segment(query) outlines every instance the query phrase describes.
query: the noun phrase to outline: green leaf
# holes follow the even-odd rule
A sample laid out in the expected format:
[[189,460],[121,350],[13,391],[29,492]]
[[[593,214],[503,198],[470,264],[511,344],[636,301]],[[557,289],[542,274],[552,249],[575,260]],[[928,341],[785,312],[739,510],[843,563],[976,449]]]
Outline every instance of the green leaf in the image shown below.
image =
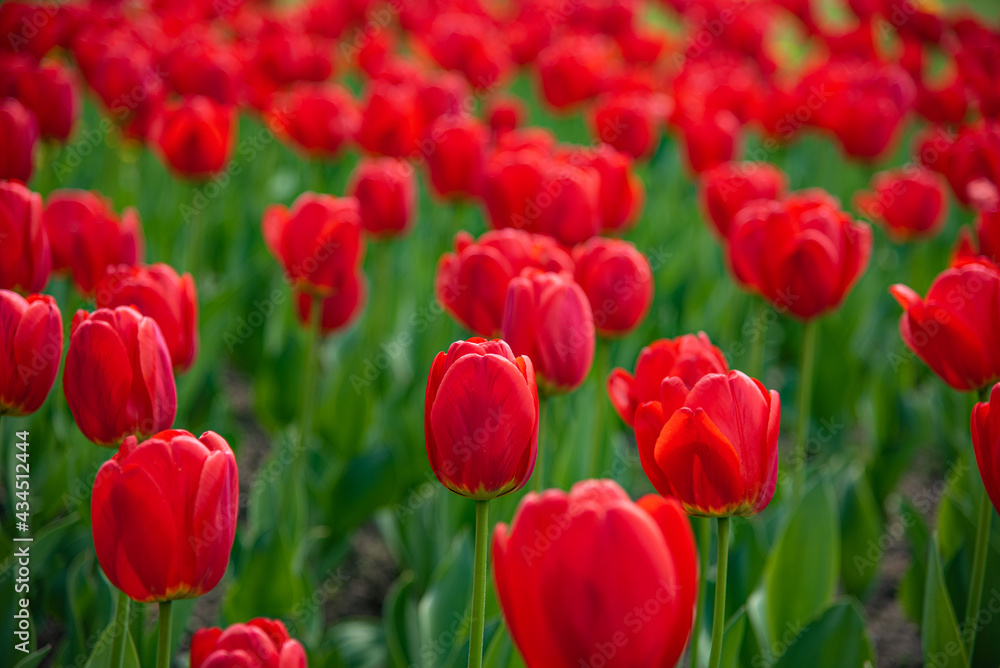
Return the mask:
[[306,593],[302,580],[292,569],[293,553],[277,533],[260,536],[251,549],[247,550],[242,568],[226,592],[223,608],[225,618],[233,622],[242,621],[258,616],[274,618],[285,616],[302,600]]
[[351,459],[344,468],[339,479],[333,489],[327,506],[333,511],[328,515],[330,529],[336,537],[359,525],[388,499],[392,498],[396,476],[392,451],[387,448],[375,448]]
[[[114,636],[114,628],[115,622],[113,618],[100,636],[84,668],[106,668],[110,662]],[[141,668],[138,656],[131,634],[126,632],[123,662],[123,668]]]
[[836,668],[869,666],[873,664],[872,646],[865,632],[865,622],[859,605],[853,601],[844,601],[833,605],[826,609],[821,616],[803,628],[790,627],[771,647],[772,654],[777,661],[774,668]]
[[432,576],[430,585],[418,604],[421,644],[421,662],[427,668],[445,668],[456,664],[462,654],[469,630],[469,617],[468,610],[472,597],[471,586],[473,574],[473,550],[468,531],[463,531],[453,540],[451,548]]
[[929,544],[926,582],[921,629],[923,651],[925,662],[940,668],[964,668],[968,663],[965,647],[947,589],[943,573],[937,533]]
[[841,576],[845,592],[861,598],[869,591],[877,575],[884,550],[882,542],[890,537],[883,532],[883,517],[864,470],[859,467],[851,473],[851,478],[847,484],[841,508],[841,538],[842,542],[841,565]]
[[747,621],[747,616],[745,608],[740,608],[730,619],[724,630],[721,654],[721,668],[740,668],[740,654],[743,643]]
[[903,610],[914,623],[920,624],[923,616],[924,587],[926,582],[928,545],[930,541],[930,532],[921,514],[913,504],[905,499],[899,506],[911,558],[910,565],[899,586],[898,598]]
[[419,638],[419,626],[416,605],[413,599],[414,585],[412,574],[404,573],[394,583],[387,594],[383,606],[383,619],[386,641],[392,666],[399,668],[408,668],[414,665],[419,650],[415,645]]
[[33,652],[26,656],[17,663],[13,668],[34,668],[42,663],[42,661],[52,649],[52,645],[46,645],[46,646]]
[[387,651],[384,627],[376,620],[349,620],[337,624],[328,631],[327,638],[335,648],[344,668],[381,668],[386,665],[387,657]]

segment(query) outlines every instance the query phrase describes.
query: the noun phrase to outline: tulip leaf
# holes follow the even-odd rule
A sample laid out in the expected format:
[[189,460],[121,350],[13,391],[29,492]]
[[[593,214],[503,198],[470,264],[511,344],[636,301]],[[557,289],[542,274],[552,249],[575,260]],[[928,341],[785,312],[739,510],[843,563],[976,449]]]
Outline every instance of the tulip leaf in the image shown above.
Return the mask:
[[741,608],[730,618],[724,630],[720,667],[725,668],[740,668],[740,654],[743,643],[747,621],[746,608]]
[[421,653],[420,659],[424,668],[445,668],[462,663],[459,657],[468,652],[467,645],[470,618],[471,588],[473,573],[473,551],[468,531],[462,531],[452,542],[451,548],[432,576],[430,585],[418,604],[418,612],[420,625]]
[[863,469],[859,467],[851,472],[845,491],[841,509],[841,538],[842,542],[841,565],[841,577],[845,592],[861,598],[868,592],[878,573],[881,560],[889,540],[897,537],[884,532],[882,514]]
[[414,581],[411,573],[404,573],[396,581],[389,590],[383,603],[383,619],[386,641],[392,665],[398,668],[408,668],[415,665],[419,650],[416,645],[419,638],[419,625],[416,606],[413,598],[414,590]]
[[812,668],[871,667],[874,661],[872,646],[865,632],[865,623],[860,606],[854,601],[843,601],[832,605],[806,627],[789,627],[770,647],[774,668],[798,668],[805,666]]
[[926,580],[928,545],[930,541],[930,532],[921,514],[913,504],[905,500],[900,504],[900,513],[905,530],[911,560],[910,565],[899,586],[898,598],[902,608],[913,622],[918,624],[922,621],[923,611],[924,589]]
[[301,578],[292,569],[293,553],[277,532],[260,536],[240,560],[242,567],[227,591],[223,607],[224,617],[231,622],[244,621],[255,616],[280,617],[288,613],[307,595]]
[[18,663],[14,664],[14,668],[34,668],[42,663],[43,660],[52,649],[52,645],[46,645],[46,646],[31,653],[23,658]]
[[[105,668],[110,664],[114,637],[115,620],[113,618],[98,639],[86,663],[84,668]],[[126,633],[123,663],[123,668],[140,668],[140,663],[134,642],[130,633]]]
[[349,620],[337,624],[328,631],[327,638],[334,647],[341,666],[345,668],[383,668],[387,661],[387,652],[384,628],[377,620]]
[[968,665],[966,650],[947,588],[942,567],[938,537],[936,533],[928,546],[927,577],[925,588],[921,629],[923,653],[926,662],[942,668],[963,668]]

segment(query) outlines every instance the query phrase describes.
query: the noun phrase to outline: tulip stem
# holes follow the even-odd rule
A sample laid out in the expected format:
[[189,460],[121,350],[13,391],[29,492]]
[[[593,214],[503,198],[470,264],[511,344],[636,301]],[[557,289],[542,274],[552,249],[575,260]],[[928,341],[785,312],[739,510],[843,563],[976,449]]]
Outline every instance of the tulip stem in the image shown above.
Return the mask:
[[117,596],[114,625],[112,629],[113,635],[113,639],[112,650],[110,658],[109,668],[121,668],[123,664],[125,639],[128,632],[127,626],[129,613],[130,599],[124,592],[119,590]]
[[487,567],[488,559],[488,545],[489,527],[488,520],[489,500],[476,500],[475,567],[473,585],[472,616],[471,620],[469,668],[481,668],[483,658]]
[[301,403],[301,411],[299,427],[299,450],[298,457],[302,458],[308,446],[308,441],[312,428],[313,416],[316,397],[316,383],[318,362],[317,358],[323,307],[323,301],[320,297],[312,296],[310,307],[303,375],[303,395]]
[[699,643],[698,643],[703,616],[704,598],[710,541],[711,522],[710,518],[702,518],[699,522],[699,529],[697,537],[698,544],[699,578],[699,584],[695,614],[695,622],[692,630],[691,649],[691,668],[698,668]]
[[546,457],[549,451],[549,444],[545,438],[550,416],[548,406],[551,400],[548,396],[541,396],[539,399],[539,447],[536,456],[536,464],[534,474],[534,488],[536,492],[540,492],[544,487],[545,463]]
[[964,632],[966,636],[968,658],[970,668],[973,666],[973,659],[977,630],[977,619],[979,614],[986,567],[989,542],[990,525],[992,517],[992,505],[988,494],[983,487],[979,506],[977,535],[975,545],[974,561],[966,610]]
[[751,311],[758,313],[758,318],[752,330],[756,335],[756,339],[751,342],[750,356],[747,366],[747,373],[754,378],[761,379],[764,369],[764,359],[766,350],[768,323],[767,314],[770,307],[762,300],[754,298],[755,303]]
[[725,612],[728,560],[730,521],[730,517],[719,517],[718,522],[718,554],[716,572],[715,599],[713,614],[713,624],[711,650],[709,662],[709,668],[718,668],[720,665],[723,635],[725,623]]
[[804,490],[806,475],[806,447],[808,440],[814,371],[818,334],[818,323],[814,319],[805,324],[804,330],[803,353],[800,374],[798,417],[799,423],[794,457],[792,463],[794,470],[794,476],[796,497],[800,499]]
[[170,664],[172,625],[172,601],[159,602],[159,632],[158,637],[157,668],[169,668]]
[[596,402],[593,407],[594,413],[593,429],[589,468],[586,475],[592,478],[601,477],[602,468],[606,459],[606,435],[604,431],[604,400],[601,396],[602,392],[603,381],[607,372],[607,362],[610,345],[608,341],[599,339],[596,346],[596,355],[594,365],[597,393]]

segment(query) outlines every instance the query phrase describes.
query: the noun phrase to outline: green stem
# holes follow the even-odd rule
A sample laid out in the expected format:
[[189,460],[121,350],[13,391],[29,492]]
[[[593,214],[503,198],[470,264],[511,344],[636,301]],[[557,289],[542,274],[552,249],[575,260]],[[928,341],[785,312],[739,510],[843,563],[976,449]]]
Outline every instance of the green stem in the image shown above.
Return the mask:
[[299,424],[299,449],[298,458],[301,459],[308,445],[308,439],[312,429],[313,417],[316,398],[316,385],[318,366],[318,351],[323,309],[321,297],[312,296],[307,333],[307,346],[304,360],[303,379],[303,394],[301,402],[301,412]]
[[730,517],[719,517],[718,522],[718,552],[712,637],[711,650],[709,662],[709,668],[718,668],[720,664],[722,644],[725,621],[725,609],[727,578]]
[[539,493],[544,487],[545,464],[546,456],[548,452],[548,443],[545,437],[548,424],[549,412],[547,408],[551,398],[545,396],[539,396],[539,438],[538,451],[536,455],[536,464],[534,474],[534,490]]
[[118,591],[115,613],[115,623],[113,627],[113,641],[112,650],[110,658],[109,668],[122,668],[124,657],[125,638],[128,633],[127,627],[130,602],[130,598],[122,591]]
[[593,407],[594,413],[593,431],[590,452],[590,463],[587,473],[587,477],[594,478],[600,476],[606,457],[607,436],[604,429],[605,400],[602,396],[604,392],[604,381],[607,371],[610,342],[604,339],[597,339],[594,368],[594,374],[597,387],[596,403]]
[[977,629],[976,625],[980,609],[988,553],[990,526],[992,515],[992,506],[989,496],[984,488],[981,495],[978,517],[978,525],[972,574],[965,618],[965,633],[967,637],[967,652],[969,659],[969,666],[972,668]]
[[757,337],[751,344],[750,355],[747,366],[747,372],[750,376],[760,379],[763,373],[763,363],[766,350],[768,323],[765,316],[770,306],[764,301],[754,297],[756,308],[752,307],[751,312],[756,312],[758,329],[756,329]]
[[704,596],[708,563],[708,554],[710,547],[710,540],[711,522],[710,518],[701,518],[698,536],[699,584],[697,599],[695,621],[692,631],[691,648],[691,668],[698,668],[698,640],[702,624]]
[[157,668],[169,668],[170,664],[172,620],[172,601],[159,602],[159,632],[158,637]]
[[471,624],[469,668],[481,668],[483,657],[486,587],[488,560],[488,546],[489,526],[488,522],[489,500],[476,500],[475,565],[473,587],[472,614]]
[[799,394],[798,417],[799,421],[795,452],[793,461],[796,498],[800,498],[804,490],[806,474],[806,447],[808,440],[815,360],[818,336],[818,323],[815,319],[805,323]]

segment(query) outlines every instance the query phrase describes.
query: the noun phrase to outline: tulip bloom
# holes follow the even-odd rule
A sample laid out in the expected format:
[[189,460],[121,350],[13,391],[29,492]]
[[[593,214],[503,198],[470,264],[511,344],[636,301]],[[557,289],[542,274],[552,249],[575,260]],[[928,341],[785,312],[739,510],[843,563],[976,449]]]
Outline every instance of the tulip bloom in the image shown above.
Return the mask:
[[900,333],[909,348],[940,377],[953,388],[963,391],[976,390],[1000,379],[1000,348],[996,344],[1000,339],[1000,269],[989,263],[974,262],[945,270],[932,283],[925,299],[904,284],[893,285],[889,290],[905,311],[900,321]]
[[899,241],[915,240],[934,236],[940,229],[945,219],[946,203],[944,188],[939,177],[925,168],[917,168],[910,170],[892,170],[879,173],[874,176],[871,191],[856,194],[856,205],[858,210],[883,224],[890,236]]
[[327,335],[350,326],[361,313],[367,300],[368,292],[367,284],[364,274],[359,271],[347,278],[336,294],[325,297],[319,297],[303,291],[297,291],[296,298],[297,315],[300,323],[305,327],[311,323],[313,305],[317,299],[321,300],[322,310],[319,326],[321,335]]
[[361,121],[361,116],[356,103],[349,93],[339,86],[331,84],[297,83],[286,93],[278,98],[271,113],[281,132],[293,140],[310,155],[330,157],[336,155],[344,145],[353,140]]
[[0,415],[20,416],[33,413],[43,404],[51,389],[61,361],[63,342],[61,314],[54,299],[49,295],[34,294],[25,299],[16,293],[0,289]]
[[653,486],[664,496],[678,499],[689,514],[709,517],[750,516],[762,511],[771,500],[777,483],[780,400],[777,392],[768,390],[758,381],[738,371],[731,371],[726,374],[711,373],[704,376],[689,389],[681,378],[669,377],[660,386],[660,399],[642,403],[635,412],[634,425],[642,467]]
[[498,137],[521,126],[526,115],[524,104],[518,97],[501,94],[493,98],[487,105],[486,117],[494,136]]
[[151,318],[157,323],[168,349],[173,367],[176,371],[185,371],[194,363],[198,349],[198,304],[195,284],[191,274],[178,275],[172,267],[162,262],[147,266],[133,266],[121,265],[111,268],[94,290],[96,307],[111,309],[121,306],[132,306],[143,315]]
[[727,110],[721,110],[696,119],[681,119],[679,123],[683,138],[687,163],[690,173],[699,174],[719,165],[734,159],[741,150],[741,128],[738,118]]
[[971,419],[971,432],[978,468],[987,492],[995,508],[1000,509],[1000,383],[991,390],[988,401],[977,403],[973,409]]
[[42,220],[42,197],[20,183],[0,181],[0,260],[0,289],[9,289],[22,292],[34,292],[42,290],[48,281],[52,265],[49,238]]
[[509,282],[526,268],[535,268],[547,271],[573,271],[573,260],[551,237],[533,234],[513,229],[486,232],[476,241],[465,231],[457,233],[454,244],[455,253],[444,253],[439,262],[435,279],[435,293],[438,300],[447,312],[466,328],[482,336],[493,336],[499,333],[502,326]]
[[68,138],[79,112],[79,105],[74,85],[66,69],[58,65],[47,65],[31,70],[19,76],[17,85],[18,97],[36,116],[41,135],[64,141]]
[[192,177],[208,177],[226,167],[232,149],[235,114],[232,107],[220,104],[205,96],[194,96],[179,103],[167,105],[153,133],[157,144],[165,160],[179,174]]
[[1000,211],[990,212],[985,211],[980,213],[975,229],[975,244],[967,228],[962,229],[952,262],[955,266],[969,262],[987,261],[1000,266]]
[[191,638],[191,668],[277,668],[307,668],[307,659],[303,647],[297,640],[291,639],[283,621],[260,618],[255,618],[246,623],[233,624],[224,630],[216,627],[198,629]]
[[341,287],[360,267],[364,252],[359,201],[353,197],[341,197],[305,192],[297,198],[290,209],[280,205],[269,206],[264,212],[262,222],[264,240],[271,253],[282,265],[288,278],[300,289],[324,296],[335,294]]
[[389,238],[406,234],[413,225],[417,203],[416,182],[413,167],[393,158],[363,159],[356,168],[348,190],[358,201],[361,223],[366,231],[376,237]]
[[635,504],[613,480],[590,480],[577,483],[568,494],[558,489],[525,496],[510,526],[498,524],[493,537],[494,577],[499,601],[511,635],[528,667],[575,668],[600,665],[609,668],[662,667],[677,665],[690,636],[698,587],[698,556],[689,522],[677,502],[648,495]]
[[712,344],[705,332],[686,334],[673,339],[659,339],[642,349],[637,359],[634,375],[621,368],[615,368],[608,377],[607,390],[609,398],[616,412],[626,424],[633,427],[636,410],[641,404],[660,399],[660,386],[666,378],[678,378],[689,391],[706,374],[727,374],[730,368],[721,350]]
[[35,147],[38,141],[40,132],[38,122],[34,114],[16,99],[5,99],[0,102],[0,179],[13,179],[28,183],[33,171],[33,160]]
[[653,300],[653,275],[648,259],[630,243],[621,240],[596,237],[574,249],[573,259],[576,265],[575,280],[582,288],[588,299],[593,312],[596,329],[605,336],[621,336],[631,331],[640,324],[647,314]]
[[780,199],[785,196],[787,189],[787,178],[779,168],[767,162],[726,162],[701,174],[701,197],[705,211],[715,230],[721,238],[726,239],[734,216],[749,202],[759,199]]
[[418,147],[418,142],[424,129],[415,87],[409,83],[394,84],[384,81],[376,81],[369,91],[362,109],[361,121],[356,137],[357,143],[369,153],[393,157],[403,157],[414,153]]
[[67,189],[54,191],[48,196],[43,214],[43,221],[51,243],[53,267],[54,271],[68,271],[80,292],[85,295],[90,295],[109,267],[120,264],[131,265],[142,261],[144,250],[143,234],[138,214],[134,208],[127,208],[120,219],[114,212],[109,201],[98,194],[88,191]]
[[458,341],[436,356],[430,370],[425,399],[425,436],[428,457],[433,471],[442,485],[457,494],[480,501],[498,497],[523,487],[533,471],[537,454],[539,417],[537,386],[531,360],[524,356],[516,357],[506,342],[498,339],[490,340],[475,337],[465,341]]
[[593,362],[595,347],[595,329],[593,312],[585,293],[568,272],[554,273],[529,269],[510,281],[503,324],[503,337],[517,354],[526,356],[532,360],[543,391],[549,394],[568,392],[577,388],[586,378]]
[[478,89],[491,89],[510,67],[510,54],[497,27],[484,16],[458,12],[443,12],[435,18],[424,35],[430,53],[442,68],[460,71],[471,85]]
[[734,274],[741,283],[757,291],[780,309],[785,309],[802,320],[808,320],[838,307],[867,267],[872,249],[872,232],[869,226],[856,222],[838,207],[836,200],[822,191],[807,191],[787,198],[783,201],[759,200],[743,208],[733,221],[729,234],[729,259]]
[[557,158],[577,167],[596,172],[599,184],[598,195],[598,206],[601,229],[607,232],[623,232],[634,224],[641,213],[645,198],[644,186],[634,171],[632,159],[608,144],[601,144],[593,149],[576,149],[557,154]]
[[481,122],[471,116],[451,115],[439,118],[428,130],[432,145],[426,157],[431,182],[436,192],[443,197],[477,197],[481,192],[486,149],[490,133]]
[[597,141],[606,143],[637,160],[648,159],[659,145],[660,129],[672,111],[673,105],[670,99],[664,95],[636,91],[609,95],[600,101],[594,113],[591,123],[591,133]]
[[537,67],[542,95],[555,110],[564,110],[586,100],[595,97],[607,89],[615,51],[615,44],[603,35],[571,35],[563,38],[544,49],[538,56]]
[[214,588],[225,573],[235,534],[238,512],[238,474],[236,460],[230,447],[222,437],[210,430],[198,438],[183,430],[168,430],[157,433],[141,443],[134,435],[127,438],[113,457],[102,465],[95,478],[91,506],[95,550],[102,568],[113,585],[137,602],[160,602],[201,596]]
[[135,435],[145,437],[168,428],[172,425],[177,409],[176,389],[169,352],[160,329],[152,318],[143,316],[133,308],[125,306],[112,309],[99,309],[91,313],[81,310],[74,315],[63,380],[63,388],[69,407],[78,426],[88,439],[99,445],[115,448],[126,436]]

